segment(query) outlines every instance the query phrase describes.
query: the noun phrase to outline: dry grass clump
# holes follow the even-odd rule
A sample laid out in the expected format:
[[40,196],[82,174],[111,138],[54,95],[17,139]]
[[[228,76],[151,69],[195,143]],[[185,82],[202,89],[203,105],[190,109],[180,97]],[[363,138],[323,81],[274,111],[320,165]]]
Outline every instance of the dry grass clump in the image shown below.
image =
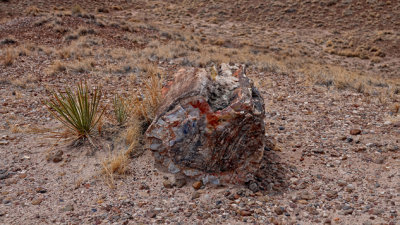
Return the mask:
[[40,13],[40,9],[36,6],[32,5],[34,6],[29,6],[25,11],[26,15],[29,15],[36,16]]
[[297,70],[306,75],[309,80],[312,84],[323,85],[328,87],[333,86],[341,90],[346,89],[351,89],[361,93],[377,95],[378,94],[388,94],[385,92],[389,90],[391,85],[384,79],[375,78],[371,76],[363,75],[358,72],[348,70],[342,67],[338,66],[324,65],[319,65],[306,65],[301,69]]
[[102,173],[105,177],[105,179],[110,188],[115,188],[115,177],[117,176],[121,176],[127,174],[129,166],[129,155],[127,152],[119,151],[121,152],[113,153],[109,153],[109,156],[102,160]]
[[66,71],[66,67],[60,60],[56,60],[47,70],[47,73],[50,75],[55,75],[61,72],[62,72]]
[[[162,93],[162,78],[157,75],[151,74],[145,83],[142,88],[135,93],[131,101],[124,104],[118,96],[115,96],[114,105],[117,121],[119,116],[125,119],[127,125],[124,134],[125,143],[128,147],[126,151],[122,151],[109,155],[102,163],[102,173],[105,177],[107,183],[111,188],[115,188],[115,177],[123,175],[127,173],[128,169],[129,158],[141,155],[144,151],[144,134],[147,128],[155,117],[157,108],[161,101]],[[130,117],[126,116],[129,112]]]
[[76,5],[74,5],[71,10],[71,13],[74,15],[82,15],[83,12],[84,14],[84,10],[80,7],[82,6]]
[[3,52],[2,61],[3,61],[3,65],[8,66],[12,65],[13,64],[15,60],[18,56],[15,51],[14,49],[9,49],[11,48],[7,49]]

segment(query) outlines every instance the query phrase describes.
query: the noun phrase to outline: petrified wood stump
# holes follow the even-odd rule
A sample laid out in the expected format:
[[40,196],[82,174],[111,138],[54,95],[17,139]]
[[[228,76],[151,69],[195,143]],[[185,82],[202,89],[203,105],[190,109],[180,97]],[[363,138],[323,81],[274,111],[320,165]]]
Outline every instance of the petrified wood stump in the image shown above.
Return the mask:
[[259,164],[263,154],[265,142],[265,134],[264,119],[265,115],[263,99],[249,78],[245,76],[244,66],[230,66],[223,63],[219,68],[201,69],[182,69],[177,72],[174,82],[170,85],[156,117],[146,132],[148,147],[153,153],[157,165],[173,173],[180,173],[190,177],[217,184],[221,182],[236,183],[243,183],[252,178],[252,173],[259,168]]

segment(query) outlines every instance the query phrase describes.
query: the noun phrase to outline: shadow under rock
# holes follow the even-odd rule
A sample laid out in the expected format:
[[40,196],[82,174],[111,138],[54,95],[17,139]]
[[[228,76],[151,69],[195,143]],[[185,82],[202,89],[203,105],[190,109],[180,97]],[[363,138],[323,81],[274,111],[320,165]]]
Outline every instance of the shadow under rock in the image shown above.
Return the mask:
[[289,184],[288,180],[293,176],[291,175],[297,171],[295,166],[282,162],[281,158],[274,149],[274,145],[267,145],[262,159],[260,168],[254,175],[255,180],[248,184],[249,189],[253,191],[260,191],[270,195],[279,195],[288,190]]

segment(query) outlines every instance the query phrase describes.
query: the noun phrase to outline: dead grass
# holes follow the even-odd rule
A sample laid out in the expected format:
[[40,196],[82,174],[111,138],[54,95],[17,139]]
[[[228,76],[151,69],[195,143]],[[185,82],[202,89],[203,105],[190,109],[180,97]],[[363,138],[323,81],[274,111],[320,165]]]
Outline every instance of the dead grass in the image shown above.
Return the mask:
[[15,51],[15,50],[10,48],[5,50],[2,57],[3,65],[8,66],[12,65],[13,64],[15,60],[18,56]]
[[61,72],[62,72],[66,71],[66,67],[60,60],[56,60],[52,65],[51,64],[47,70],[47,74],[50,75],[54,76],[55,75]]
[[28,15],[35,16],[39,15],[39,14],[41,11],[37,6],[33,5],[34,6],[30,6],[25,10],[25,14]]
[[128,172],[129,161],[131,157],[136,157],[140,155],[144,152],[143,142],[145,131],[155,117],[157,108],[161,101],[162,94],[162,78],[158,75],[150,74],[147,79],[142,88],[133,94],[132,100],[128,102],[127,109],[131,117],[128,117],[126,129],[123,134],[127,148],[126,150],[109,154],[102,162],[102,174],[104,175],[106,182],[111,188],[115,188],[115,178],[122,175],[124,175]]
[[102,162],[102,173],[104,176],[106,182],[109,186],[111,188],[115,188],[115,178],[121,176],[126,175],[128,171],[129,165],[129,155],[127,152],[121,151],[119,152],[109,153],[109,154]]

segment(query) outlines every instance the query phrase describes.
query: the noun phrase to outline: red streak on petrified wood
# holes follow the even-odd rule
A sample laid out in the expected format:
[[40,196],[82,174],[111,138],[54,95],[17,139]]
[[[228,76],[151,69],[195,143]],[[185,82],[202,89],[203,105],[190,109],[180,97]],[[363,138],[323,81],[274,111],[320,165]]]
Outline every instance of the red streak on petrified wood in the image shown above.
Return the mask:
[[201,114],[205,114],[208,124],[215,128],[219,125],[219,118],[215,113],[210,110],[210,107],[207,102],[203,101],[196,101],[189,103],[193,106],[191,107],[197,108],[199,109]]

